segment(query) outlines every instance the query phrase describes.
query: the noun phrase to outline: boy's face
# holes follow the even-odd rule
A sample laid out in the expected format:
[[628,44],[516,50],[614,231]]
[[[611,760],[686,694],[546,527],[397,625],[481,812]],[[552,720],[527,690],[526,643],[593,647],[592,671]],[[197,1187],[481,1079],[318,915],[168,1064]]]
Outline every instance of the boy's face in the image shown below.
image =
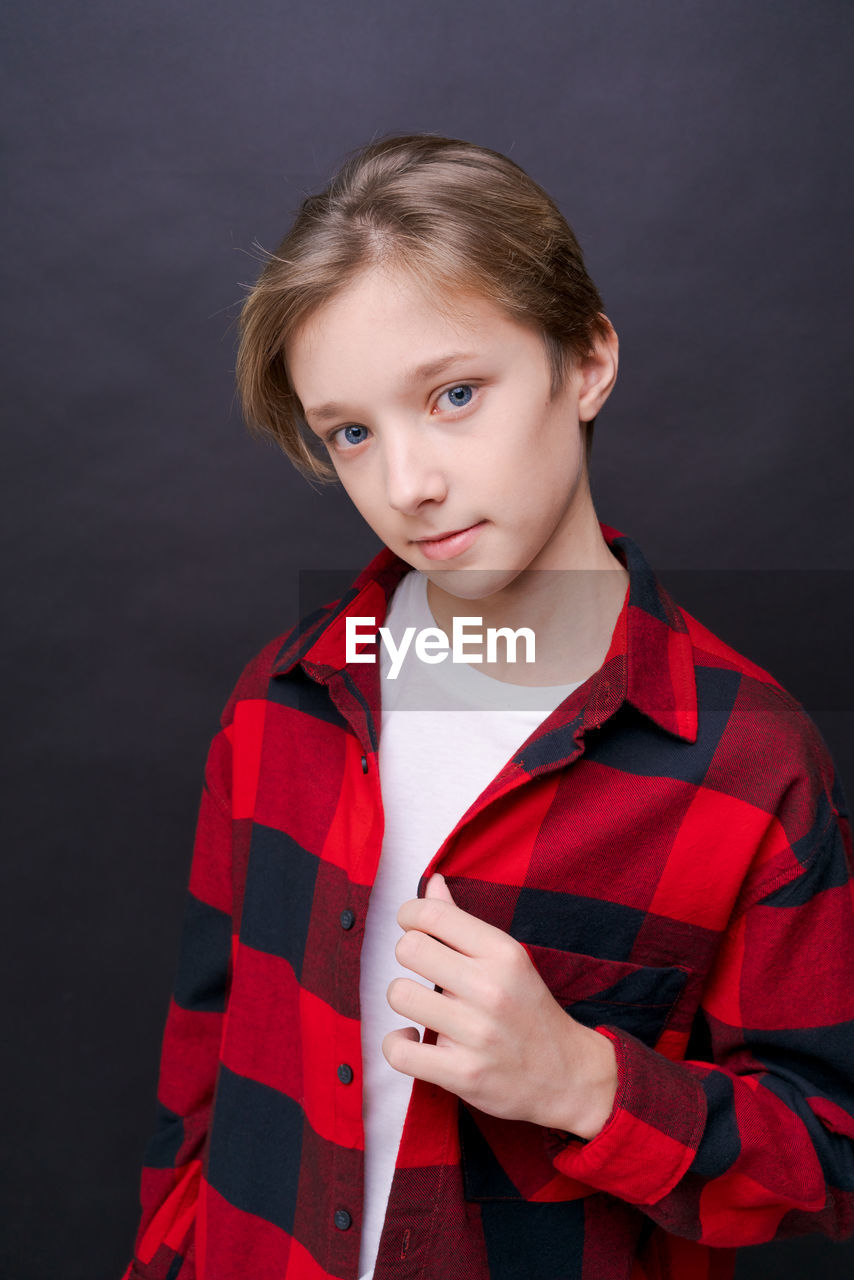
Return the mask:
[[[462,295],[450,320],[407,275],[373,268],[361,277],[317,311],[287,344],[284,357],[311,430],[324,441],[340,481],[364,519],[385,544],[444,591],[466,600],[483,600],[508,587],[525,569],[574,567],[573,529],[591,510],[580,421],[592,418],[607,398],[616,370],[604,356],[574,367],[557,397],[550,396],[551,371],[541,336],[481,296]],[[459,537],[442,541],[428,540],[465,530]],[[440,370],[423,368],[452,356]]]

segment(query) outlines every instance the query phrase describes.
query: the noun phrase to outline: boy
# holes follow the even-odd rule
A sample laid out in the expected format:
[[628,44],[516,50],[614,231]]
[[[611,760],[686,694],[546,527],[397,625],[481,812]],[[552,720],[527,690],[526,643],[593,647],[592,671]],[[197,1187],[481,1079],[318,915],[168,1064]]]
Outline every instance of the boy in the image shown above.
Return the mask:
[[[249,663],[225,709],[207,764],[180,960],[162,1046],[158,1127],[144,1159],[141,1223],[128,1276],[144,1280],[392,1277],[731,1277],[736,1246],[817,1230],[840,1240],[854,1230],[851,835],[842,791],[818,729],[780,685],[675,606],[631,540],[596,519],[587,475],[593,424],[617,377],[617,340],[570,230],[549,197],[506,157],[458,140],[420,135],[385,138],[356,153],[322,194],[309,199],[245,303],[237,375],[248,421],[272,434],[307,475],[337,478],[385,546],[340,599],[314,612]],[[488,643],[448,655],[477,622]],[[534,663],[520,661],[522,641],[534,637]]]

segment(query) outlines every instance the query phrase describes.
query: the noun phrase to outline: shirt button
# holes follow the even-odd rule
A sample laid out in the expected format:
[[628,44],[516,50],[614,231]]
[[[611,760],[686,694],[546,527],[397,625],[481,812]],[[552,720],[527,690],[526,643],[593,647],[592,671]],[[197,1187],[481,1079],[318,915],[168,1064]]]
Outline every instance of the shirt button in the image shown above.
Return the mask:
[[352,1224],[352,1220],[351,1216],[347,1210],[340,1208],[335,1210],[333,1218],[334,1224],[336,1228],[342,1231],[349,1229]]
[[363,773],[367,775],[368,769],[368,760],[366,755],[362,755],[361,760],[361,764]]
[[352,1082],[354,1074],[352,1068],[349,1064],[343,1063],[337,1067],[337,1074],[338,1078],[343,1085],[348,1085]]
[[348,908],[341,911],[339,919],[341,927],[345,930],[351,929],[355,923],[356,918],[355,913],[350,909]]

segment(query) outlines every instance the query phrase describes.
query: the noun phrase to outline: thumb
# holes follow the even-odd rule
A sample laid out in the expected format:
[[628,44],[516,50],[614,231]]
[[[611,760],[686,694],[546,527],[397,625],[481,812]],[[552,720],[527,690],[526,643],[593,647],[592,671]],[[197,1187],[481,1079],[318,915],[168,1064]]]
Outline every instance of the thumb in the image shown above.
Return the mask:
[[443,876],[438,873],[434,873],[428,881],[425,887],[425,898],[438,898],[446,901],[453,902],[453,898],[445,880]]

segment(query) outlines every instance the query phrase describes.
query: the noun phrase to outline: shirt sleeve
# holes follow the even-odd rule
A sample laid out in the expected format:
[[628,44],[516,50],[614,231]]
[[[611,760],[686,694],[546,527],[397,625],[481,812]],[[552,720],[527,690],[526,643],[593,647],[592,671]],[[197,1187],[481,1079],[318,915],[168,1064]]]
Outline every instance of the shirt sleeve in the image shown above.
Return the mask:
[[195,1280],[195,1223],[200,1181],[214,1093],[231,967],[232,878],[231,873],[232,828],[230,799],[231,751],[227,733],[221,730],[212,742],[208,755],[193,852],[175,982],[169,1001],[160,1058],[155,1129],[144,1152],[140,1191],[141,1216],[132,1259],[122,1280]]
[[672,1061],[620,1028],[600,1024],[596,1029],[614,1042],[619,1082],[612,1111],[602,1130],[588,1142],[568,1134],[551,1154],[559,1171],[637,1206],[668,1232],[711,1246],[736,1247],[814,1231],[838,1240],[854,1234],[854,916],[851,831],[843,800],[806,848],[799,848],[795,872],[769,882],[768,876],[740,900],[703,989],[686,1061]]

